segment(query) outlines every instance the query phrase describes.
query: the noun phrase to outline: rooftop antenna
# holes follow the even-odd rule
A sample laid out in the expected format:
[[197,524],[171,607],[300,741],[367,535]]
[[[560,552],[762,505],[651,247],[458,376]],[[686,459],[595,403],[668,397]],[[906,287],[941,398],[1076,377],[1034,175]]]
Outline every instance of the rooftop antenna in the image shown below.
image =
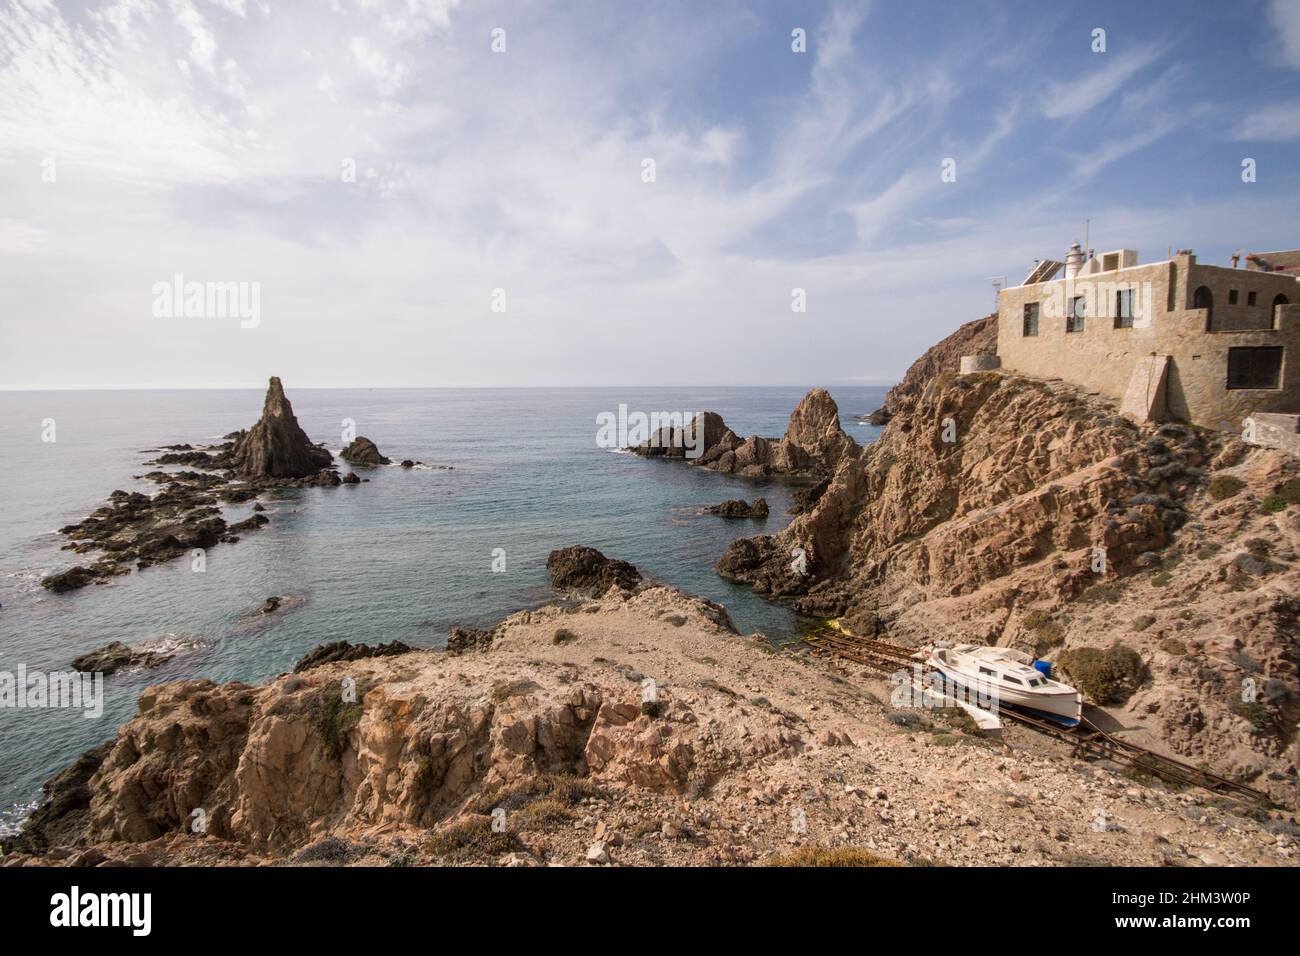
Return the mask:
[[1083,249],[1085,256],[1085,261],[1091,258],[1091,250],[1089,246],[1089,235],[1090,219],[1085,218],[1085,236],[1083,245]]
[[991,281],[994,293],[994,312],[998,311],[999,303],[999,297],[1000,291],[1006,286],[1006,275],[989,277]]

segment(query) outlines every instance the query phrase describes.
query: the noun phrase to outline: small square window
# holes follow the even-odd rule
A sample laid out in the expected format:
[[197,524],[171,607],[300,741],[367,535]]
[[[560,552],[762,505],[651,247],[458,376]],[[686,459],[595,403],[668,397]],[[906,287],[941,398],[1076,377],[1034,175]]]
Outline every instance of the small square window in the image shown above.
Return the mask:
[[1255,306],[1257,303],[1257,293],[1254,291],[1249,291],[1248,294],[1247,304],[1250,306]]
[[1028,303],[1024,305],[1023,320],[1023,336],[1037,336],[1039,323],[1039,303]]
[[1070,300],[1066,323],[1066,333],[1083,332],[1086,310],[1084,296],[1075,296]]
[[1228,300],[1228,305],[1234,305],[1238,304],[1239,298],[1239,291],[1234,289],[1229,291]]
[[1133,328],[1133,289],[1118,290],[1116,297],[1116,306],[1114,322],[1114,328]]

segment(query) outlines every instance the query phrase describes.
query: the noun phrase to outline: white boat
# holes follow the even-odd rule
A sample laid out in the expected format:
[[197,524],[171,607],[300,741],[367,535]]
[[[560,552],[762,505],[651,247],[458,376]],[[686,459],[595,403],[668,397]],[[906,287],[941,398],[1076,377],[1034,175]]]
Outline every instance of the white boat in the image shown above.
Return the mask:
[[926,662],[943,674],[945,678],[965,688],[982,701],[991,701],[994,710],[999,704],[1009,704],[1044,715],[1068,726],[1076,726],[1082,718],[1082,702],[1079,690],[1055,680],[1035,667],[1033,658],[1023,652],[1009,648],[963,644],[955,646],[937,646],[931,650]]

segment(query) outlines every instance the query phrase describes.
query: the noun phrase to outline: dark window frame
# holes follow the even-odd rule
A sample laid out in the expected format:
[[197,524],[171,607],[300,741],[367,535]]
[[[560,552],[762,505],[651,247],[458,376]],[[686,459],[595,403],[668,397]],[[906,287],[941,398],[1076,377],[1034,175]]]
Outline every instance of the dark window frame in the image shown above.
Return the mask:
[[1116,293],[1114,328],[1132,328],[1134,319],[1132,306],[1134,290],[1130,289],[1120,289]]
[[1235,305],[1239,304],[1239,291],[1236,289],[1230,289],[1228,295],[1228,305]]
[[1022,337],[1036,337],[1039,333],[1039,327],[1040,305],[1038,302],[1025,303],[1023,308],[1022,331]]
[[[1242,346],[1228,348],[1226,383],[1227,390],[1280,390],[1282,386],[1282,374],[1284,359],[1284,346]],[[1259,363],[1268,355],[1267,367]],[[1246,363],[1253,362],[1257,363],[1252,366]]]
[[1081,333],[1085,330],[1086,308],[1086,296],[1081,295],[1072,297],[1069,301],[1066,319],[1066,333]]

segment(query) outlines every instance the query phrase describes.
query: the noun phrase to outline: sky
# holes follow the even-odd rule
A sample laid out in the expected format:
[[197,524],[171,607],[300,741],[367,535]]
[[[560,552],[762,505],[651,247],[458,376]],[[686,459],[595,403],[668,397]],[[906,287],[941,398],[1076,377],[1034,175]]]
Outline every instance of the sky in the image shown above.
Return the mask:
[[[1246,0],[1233,4],[784,2],[780,0],[296,0],[0,0],[0,388],[117,387],[259,387],[274,373],[292,387],[890,384],[931,344],[994,307],[994,278],[1018,285],[1038,258],[1060,258],[1086,228],[1093,249],[1136,248],[1145,263],[1187,246],[1204,262],[1227,265],[1232,252],[1300,248],[1300,0]],[[250,310],[235,314],[204,298],[190,310],[166,294],[177,278],[200,288],[235,282]]]

